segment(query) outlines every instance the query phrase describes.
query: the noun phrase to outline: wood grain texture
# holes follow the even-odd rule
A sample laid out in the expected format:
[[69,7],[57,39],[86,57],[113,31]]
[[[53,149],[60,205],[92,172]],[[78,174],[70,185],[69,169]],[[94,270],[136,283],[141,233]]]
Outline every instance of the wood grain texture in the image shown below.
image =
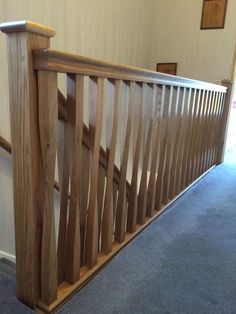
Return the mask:
[[62,135],[59,140],[58,156],[59,154],[58,160],[61,161],[61,168],[59,172],[60,199],[60,215],[59,219],[58,240],[57,250],[58,272],[58,284],[62,283],[65,278],[65,271],[66,249],[66,243],[67,221],[68,212],[69,194],[69,181],[70,177],[69,160],[69,139],[68,126],[66,123],[62,122],[63,131]]
[[142,165],[142,172],[140,184],[138,197],[137,214],[137,223],[140,224],[144,224],[145,222],[146,214],[147,200],[148,178],[148,171],[150,156],[151,145],[152,139],[154,119],[155,119],[154,112],[154,107],[156,95],[156,85],[154,85],[150,91],[150,97],[147,99],[145,104],[148,109],[148,116],[146,117],[147,129],[146,141],[144,143],[144,153]]
[[[47,49],[36,49],[34,53],[34,73],[31,49],[47,47],[48,39],[43,37],[52,35],[49,30],[43,30],[36,35],[37,26],[26,24],[10,32],[9,39],[14,39],[11,49],[11,78],[26,81],[26,86],[17,85],[12,97],[12,103],[16,106],[18,97],[22,98],[15,114],[11,108],[12,120],[20,130],[12,126],[16,156],[15,168],[22,164],[23,170],[16,170],[17,178],[15,198],[23,214],[16,211],[16,218],[22,223],[15,233],[19,235],[18,254],[22,260],[19,279],[23,279],[23,284],[19,283],[21,294],[20,298],[33,307],[39,298],[50,307],[60,299],[66,298],[67,292],[61,288],[71,285],[70,292],[81,283],[119,249],[141,228],[140,224],[145,225],[172,199],[183,191],[190,182],[204,173],[217,158],[222,151],[223,133],[220,129],[221,123],[227,121],[227,107],[225,103],[225,87],[116,64],[106,62]],[[58,116],[63,125],[59,160],[60,208],[59,241],[57,255],[56,248],[53,205],[53,191],[57,138],[57,120]],[[83,123],[84,86],[83,85],[84,75],[89,76],[89,129]],[[57,72],[67,73],[67,100],[57,88]],[[106,110],[106,151],[101,146],[104,102],[108,99]],[[119,117],[122,99],[129,91],[129,100],[125,111],[123,107],[124,121],[119,125]],[[23,261],[23,243],[27,238],[27,259]],[[29,197],[25,206],[26,184],[30,184]],[[20,54],[14,62],[13,57],[19,49]],[[38,91],[34,74],[38,72]],[[30,225],[27,236],[22,230]],[[41,257],[41,268],[37,264]],[[217,144],[217,136],[222,140]],[[33,234],[31,243],[28,237]],[[160,89],[161,100],[157,94]],[[131,185],[127,181],[131,176]],[[214,127],[217,135],[213,135]],[[61,286],[57,290],[57,282]],[[31,269],[26,271],[28,264]]]
[[39,119],[40,142],[42,163],[43,181],[43,198],[41,199],[42,205],[42,237],[41,260],[41,300],[47,304],[53,303],[57,296],[57,263],[55,229],[54,206],[54,187],[55,167],[57,144],[57,116],[58,112],[57,101],[57,72],[38,71],[38,85]]
[[106,62],[99,60],[76,55],[70,54],[68,53],[50,49],[41,49],[34,52],[34,65],[36,69],[47,70],[45,69],[61,72],[68,72],[77,73],[92,76],[94,75],[111,79],[135,80],[136,82],[140,82],[171,85],[195,88],[203,88],[206,90],[216,90],[225,92],[226,88],[222,86],[204,82],[161,73],[134,67]]
[[161,129],[161,136],[160,153],[160,157],[158,167],[158,171],[156,183],[156,198],[155,209],[160,211],[161,207],[163,198],[163,184],[165,167],[166,159],[166,155],[168,136],[168,117],[170,104],[169,100],[170,94],[170,87],[168,86],[163,85],[162,88],[162,100],[164,104],[163,105],[163,111]]
[[172,92],[173,93],[172,98],[172,102],[170,110],[170,118],[169,116],[170,121],[169,146],[165,171],[164,179],[164,183],[163,200],[164,204],[168,203],[169,199],[173,199],[173,195],[171,193],[172,185],[174,184],[175,164],[174,166],[176,155],[174,152],[176,144],[177,145],[179,145],[178,140],[179,140],[177,135],[178,133],[178,126],[179,128],[178,121],[179,99],[180,88],[174,88]]
[[[143,111],[145,95],[145,90],[146,84],[144,83],[141,87],[141,102],[139,106],[136,106],[137,116],[138,117],[137,132],[135,135],[135,149],[134,156],[132,173],[131,186],[130,193],[128,201],[127,226],[127,231],[131,233],[135,231],[136,227],[137,213],[137,198],[138,178],[138,174],[140,158],[141,145],[142,141],[143,131]],[[137,100],[140,96],[137,94]],[[138,90],[140,93],[140,86]]]
[[107,120],[108,129],[107,130],[107,148],[106,146],[108,157],[108,164],[106,178],[106,187],[104,199],[104,207],[102,223],[101,251],[106,254],[110,253],[112,249],[113,233],[114,210],[113,207],[113,177],[115,157],[116,145],[117,135],[118,121],[119,109],[120,105],[121,85],[121,80],[116,80],[115,83],[115,92],[114,99],[107,107],[107,112],[108,120],[111,120],[111,117],[113,117],[112,122],[112,126],[109,127],[109,124]]
[[154,213],[154,211],[156,204],[156,193],[157,183],[156,183],[158,172],[159,163],[160,157],[160,153],[162,126],[162,121],[164,106],[164,98],[165,90],[162,89],[161,86],[158,86],[155,102],[155,118],[153,128],[153,148],[151,165],[147,196],[147,216],[151,218]]
[[91,168],[90,187],[90,191],[88,209],[87,224],[86,235],[85,258],[85,262],[88,267],[91,267],[95,265],[97,261],[98,245],[98,221],[97,198],[98,175],[99,163],[99,158],[100,144],[101,132],[102,116],[104,101],[104,79],[102,78],[90,79],[90,111],[89,124],[91,140]]
[[123,154],[121,160],[121,170],[119,186],[119,190],[117,204],[116,218],[115,235],[115,240],[119,242],[123,242],[125,237],[125,227],[127,211],[126,192],[127,185],[126,180],[127,173],[128,161],[130,146],[131,129],[132,119],[132,113],[135,89],[135,83],[131,81],[129,88],[129,97],[127,117],[127,121],[125,127],[124,125],[125,131],[125,137],[123,149]]
[[17,21],[1,23],[0,26],[0,30],[5,33],[6,33],[27,32],[35,34],[40,35],[47,37],[52,37],[55,35],[55,31],[51,28],[41,24],[30,21],[24,20],[21,21]]
[[173,199],[176,195],[178,178],[178,174],[179,166],[178,164],[179,160],[180,142],[181,128],[181,119],[182,107],[183,89],[182,89],[178,87],[175,106],[176,106],[176,114],[175,118],[176,130],[175,141],[173,151],[173,157],[171,169],[172,179],[172,183],[170,187],[170,199]]
[[174,124],[175,108],[175,91],[173,87],[171,85],[170,92],[168,107],[167,136],[167,140],[165,168],[164,172],[163,183],[163,194],[162,201],[164,204],[168,203],[169,197],[170,174],[171,168],[172,154],[173,156],[172,147],[173,137],[175,136],[176,132],[174,128]]
[[67,89],[68,121],[67,121],[69,137],[69,152],[70,174],[70,195],[69,212],[66,239],[66,248],[65,277],[66,281],[72,284],[79,280],[80,272],[80,252],[81,248],[80,231],[80,219],[81,197],[81,193],[83,181],[82,176],[82,149],[83,115],[83,76],[76,75],[67,75]]
[[83,181],[81,195],[80,217],[80,224],[81,252],[81,265],[84,265],[85,261],[85,253],[86,233],[87,211],[88,206],[89,188],[90,170],[91,172],[90,165],[90,153],[88,148],[84,145],[82,147],[82,175]]
[[39,264],[41,253],[41,227],[42,218],[40,209],[42,196],[42,175],[40,155],[39,129],[38,122],[38,108],[37,91],[36,74],[33,69],[32,58],[32,50],[37,48],[49,46],[49,40],[41,36],[25,33],[12,33],[7,36],[8,50],[9,80],[9,95],[11,122],[11,131],[13,162],[14,205],[15,225],[15,240],[17,265],[16,266],[16,284],[17,294],[20,300],[34,308],[40,293],[40,273]]

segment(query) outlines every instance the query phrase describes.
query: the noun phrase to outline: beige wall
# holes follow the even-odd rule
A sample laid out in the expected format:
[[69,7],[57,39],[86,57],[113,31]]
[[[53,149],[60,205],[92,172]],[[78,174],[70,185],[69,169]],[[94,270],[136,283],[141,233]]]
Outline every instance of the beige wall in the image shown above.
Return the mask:
[[[153,10],[155,0],[9,0],[0,0],[0,21],[7,21],[23,19],[28,19],[51,26],[56,30],[56,35],[52,40],[51,47],[101,59],[143,67],[148,67],[150,50],[146,48],[150,46],[150,34]],[[0,84],[1,106],[1,114],[0,133],[9,139],[9,121],[8,98],[7,73],[6,58],[5,36],[0,34],[0,80],[4,84]]]
[[151,46],[150,67],[154,68],[157,62],[178,62],[178,75],[213,82],[219,81],[227,78],[230,80],[233,66],[233,56],[235,47],[236,31],[236,0],[228,0],[228,4],[224,29],[212,30],[200,30],[200,25],[203,0],[157,0],[155,3],[156,18],[154,26],[154,35]]

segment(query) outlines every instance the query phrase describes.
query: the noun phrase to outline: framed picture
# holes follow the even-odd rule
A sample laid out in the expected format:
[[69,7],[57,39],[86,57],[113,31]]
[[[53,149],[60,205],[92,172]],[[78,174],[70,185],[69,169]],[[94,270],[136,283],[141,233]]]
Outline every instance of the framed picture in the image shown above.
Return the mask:
[[156,67],[156,71],[168,74],[175,75],[176,75],[177,71],[177,63],[157,63]]
[[201,29],[220,29],[224,28],[226,11],[227,5],[227,0],[203,0],[202,14],[201,23]]

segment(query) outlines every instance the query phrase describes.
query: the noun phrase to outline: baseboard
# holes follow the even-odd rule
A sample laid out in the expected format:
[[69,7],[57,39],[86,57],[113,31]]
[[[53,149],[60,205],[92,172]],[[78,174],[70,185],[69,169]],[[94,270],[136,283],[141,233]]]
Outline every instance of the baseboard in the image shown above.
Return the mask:
[[5,258],[13,262],[14,263],[16,263],[16,257],[13,255],[8,253],[1,250],[0,251],[0,258]]

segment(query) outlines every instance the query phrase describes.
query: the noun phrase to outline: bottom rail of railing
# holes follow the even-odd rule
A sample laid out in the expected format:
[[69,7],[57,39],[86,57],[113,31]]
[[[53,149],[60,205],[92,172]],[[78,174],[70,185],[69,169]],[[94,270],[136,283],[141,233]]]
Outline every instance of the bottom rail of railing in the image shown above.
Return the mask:
[[153,217],[146,217],[145,223],[142,225],[137,225],[135,233],[126,233],[125,240],[121,243],[114,243],[111,253],[107,255],[102,253],[98,254],[97,264],[93,268],[89,268],[85,266],[82,266],[80,272],[80,280],[73,285],[63,282],[58,288],[57,294],[57,298],[54,302],[49,305],[44,304],[40,299],[37,305],[37,310],[42,311],[45,313],[52,313],[62,306],[72,297],[87,284],[90,280],[94,278],[96,274],[104,268],[111,260],[114,256],[118,253],[132,240],[142,231],[148,226],[166,210],[186,192],[194,185],[213,169],[217,165],[214,165],[205,172],[192,183],[188,186],[180,193],[165,205],[163,205],[160,211],[154,211]]

